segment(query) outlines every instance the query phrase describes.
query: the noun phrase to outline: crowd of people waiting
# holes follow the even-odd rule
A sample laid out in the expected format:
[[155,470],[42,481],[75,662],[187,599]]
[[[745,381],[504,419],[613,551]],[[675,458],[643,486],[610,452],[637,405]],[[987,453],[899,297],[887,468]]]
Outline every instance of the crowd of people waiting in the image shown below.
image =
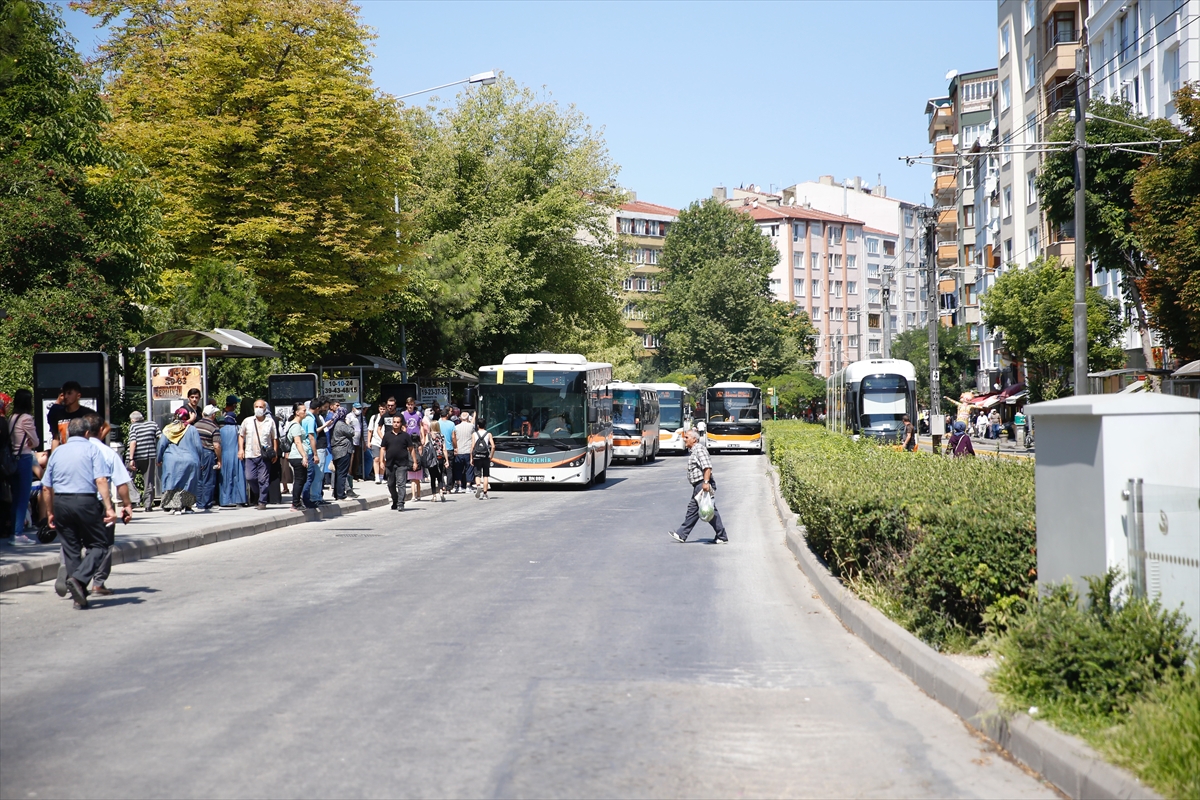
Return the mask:
[[[430,501],[445,501],[447,494],[474,492],[477,499],[487,498],[489,469],[495,445],[483,421],[454,406],[421,408],[410,396],[401,412],[393,396],[378,404],[378,411],[364,426],[362,405],[324,396],[292,406],[291,413],[273,417],[264,398],[253,401],[253,414],[237,419],[241,398],[230,394],[221,409],[210,398],[202,404],[200,391],[194,388],[161,428],[138,411],[130,413],[122,467],[142,485],[132,501],[151,510],[157,497],[162,511],[176,515],[210,511],[219,507],[254,507],[262,511],[289,498],[292,510],[301,511],[331,502],[324,497],[327,489],[335,500],[356,497],[353,474],[358,472],[378,484],[387,483],[395,510],[403,510],[410,485],[414,502],[422,500],[422,483],[428,479]],[[81,405],[80,384],[69,380],[46,415],[52,441],[43,444],[34,423],[32,393],[22,388],[12,398],[0,393],[0,538],[19,544],[35,544],[34,530],[46,534],[46,513],[40,489],[51,451],[70,440],[70,421],[90,416],[100,419],[94,410]],[[98,444],[108,437],[109,425],[104,421],[93,437]]]

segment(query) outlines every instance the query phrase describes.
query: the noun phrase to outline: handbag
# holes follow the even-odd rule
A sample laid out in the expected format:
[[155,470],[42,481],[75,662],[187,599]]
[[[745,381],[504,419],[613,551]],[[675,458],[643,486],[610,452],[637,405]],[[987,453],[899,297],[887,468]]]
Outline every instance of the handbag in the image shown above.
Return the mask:
[[[12,425],[10,426],[8,446],[2,448],[2,452],[0,452],[0,477],[7,479],[11,479],[16,473],[19,461],[19,457],[15,454],[11,445],[11,431],[14,427],[18,418],[14,416]],[[22,437],[20,445],[16,449],[17,454],[23,449],[28,436],[22,431]]]

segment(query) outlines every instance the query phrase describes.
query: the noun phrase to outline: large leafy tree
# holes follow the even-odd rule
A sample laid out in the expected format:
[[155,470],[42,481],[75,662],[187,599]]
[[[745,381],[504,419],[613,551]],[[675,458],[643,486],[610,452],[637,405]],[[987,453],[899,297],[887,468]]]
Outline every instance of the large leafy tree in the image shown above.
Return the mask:
[[503,76],[495,85],[463,91],[453,106],[440,111],[412,108],[407,116],[415,145],[413,189],[401,199],[414,224],[413,236],[422,248],[412,267],[413,277],[425,290],[423,307],[398,308],[395,320],[408,322],[410,353],[416,366],[494,364],[508,352],[619,347],[624,336],[616,298],[620,273],[610,215],[622,197],[616,186],[616,171],[603,140],[574,107],[564,108]]
[[[952,410],[951,399],[958,400],[963,392],[974,388],[975,370],[977,358],[969,342],[964,328],[938,325],[938,331],[940,384],[944,406],[940,412]],[[924,406],[928,407],[930,401],[929,382],[929,337],[926,329],[911,329],[900,334],[891,345],[891,355],[895,358],[912,362],[917,375],[918,397]]]
[[409,150],[396,103],[373,88],[369,70],[371,32],[358,20],[356,8],[345,0],[82,0],[80,6],[112,27],[110,37],[100,50],[115,118],[110,136],[145,162],[164,189],[165,205],[164,233],[178,255],[163,287],[163,304],[178,303],[190,270],[210,257],[249,277],[267,312],[262,326],[278,333],[279,346],[301,358],[327,347],[336,336],[345,339],[382,314],[403,285],[398,269],[405,252],[393,197],[407,186]]
[[[1073,360],[1074,330],[1073,325],[1074,279],[1072,270],[1061,268],[1057,258],[1036,261],[1028,270],[1011,270],[1002,275],[981,299],[982,313],[986,325],[1002,334],[1005,348],[1014,356],[1026,362],[1030,394],[1034,400],[1051,399],[1067,393]],[[1124,363],[1124,353],[1118,341],[1123,328],[1117,301],[1100,295],[1095,287],[1086,290],[1089,371],[1112,369]]]
[[736,370],[751,368],[758,374],[775,375],[791,371],[811,350],[813,329],[806,316],[793,310],[788,304],[775,301],[768,285],[771,270],[780,254],[760,232],[751,217],[710,198],[684,209],[668,233],[659,265],[663,267],[663,292],[656,302],[647,303],[648,328],[661,338],[660,358],[670,370],[694,367],[709,382],[723,380]]
[[127,343],[141,323],[137,301],[145,300],[165,251],[158,235],[157,198],[136,161],[103,139],[108,116],[97,79],[82,63],[56,9],[38,0],[18,0],[0,5],[0,305],[10,316],[0,323],[0,385],[19,386],[31,382],[31,353],[41,350],[114,350]]
[[1135,223],[1134,230],[1151,261],[1151,266],[1140,283],[1151,315],[1178,357],[1187,360],[1200,358],[1200,85],[1191,84],[1180,90],[1175,96],[1176,106],[1187,130],[1174,138],[1184,138],[1184,144],[1167,148],[1162,158],[1148,161],[1138,174],[1133,189]]
[[[1154,366],[1150,328],[1141,287],[1147,274],[1147,261],[1143,245],[1134,229],[1134,205],[1133,190],[1135,179],[1146,160],[1143,146],[1128,148],[1094,148],[1086,150],[1086,243],[1088,255],[1097,270],[1120,271],[1122,289],[1128,303],[1133,307],[1147,366]],[[1136,113],[1128,101],[1095,99],[1089,103],[1086,139],[1089,144],[1113,144],[1122,142],[1177,138],[1178,130],[1168,121],[1151,119]],[[1037,180],[1038,193],[1049,222],[1054,225],[1073,224],[1075,209],[1074,168],[1075,153],[1062,149],[1049,155]],[[1074,122],[1066,116],[1059,116],[1051,127],[1050,141],[1071,141],[1074,136]]]

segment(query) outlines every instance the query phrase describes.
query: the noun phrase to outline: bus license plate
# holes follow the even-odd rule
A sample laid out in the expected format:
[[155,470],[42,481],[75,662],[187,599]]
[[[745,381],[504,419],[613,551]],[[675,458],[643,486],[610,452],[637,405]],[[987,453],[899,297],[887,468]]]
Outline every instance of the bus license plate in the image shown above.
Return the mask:
[[523,475],[519,477],[519,482],[543,482],[546,476],[538,475]]

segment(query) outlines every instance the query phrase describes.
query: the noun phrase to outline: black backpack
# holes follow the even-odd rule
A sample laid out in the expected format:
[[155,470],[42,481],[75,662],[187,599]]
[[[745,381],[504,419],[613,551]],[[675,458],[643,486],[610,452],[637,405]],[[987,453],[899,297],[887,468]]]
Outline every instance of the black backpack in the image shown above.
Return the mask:
[[476,431],[476,437],[473,449],[473,460],[480,461],[486,460],[490,458],[490,447],[488,439],[489,433]]

